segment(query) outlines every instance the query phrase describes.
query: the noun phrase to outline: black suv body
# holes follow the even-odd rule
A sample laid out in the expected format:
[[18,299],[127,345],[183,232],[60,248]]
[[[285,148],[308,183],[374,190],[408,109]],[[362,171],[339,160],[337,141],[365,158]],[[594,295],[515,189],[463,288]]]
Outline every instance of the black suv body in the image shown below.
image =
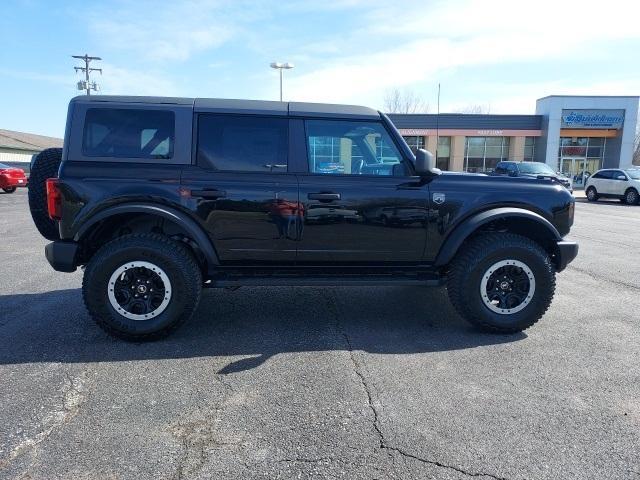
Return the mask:
[[[439,172],[430,154],[421,150],[415,157],[387,117],[376,110],[354,106],[238,100],[95,96],[74,98],[70,103],[64,145],[57,178],[48,181],[48,212],[56,227],[55,241],[46,247],[46,256],[54,269],[67,272],[86,266],[83,295],[91,315],[109,332],[128,339],[155,338],[170,331],[194,313],[202,287],[234,287],[250,285],[316,286],[323,285],[446,285],[453,304],[464,317],[483,328],[503,332],[523,330],[539,319],[550,305],[556,276],[577,255],[577,244],[564,240],[573,222],[574,200],[567,190],[550,180]],[[37,207],[31,205],[35,221],[39,224]]]

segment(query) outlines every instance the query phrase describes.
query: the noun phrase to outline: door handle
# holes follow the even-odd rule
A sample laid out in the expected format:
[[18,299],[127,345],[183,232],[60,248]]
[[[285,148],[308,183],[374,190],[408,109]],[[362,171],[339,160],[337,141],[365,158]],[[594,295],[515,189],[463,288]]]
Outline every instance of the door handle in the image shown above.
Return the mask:
[[223,198],[226,197],[226,192],[224,191],[213,189],[203,189],[199,190],[191,190],[191,197],[199,197],[211,199]]
[[308,195],[308,199],[312,200],[329,201],[336,200],[340,200],[341,198],[341,194],[337,193],[309,193]]
[[272,169],[277,168],[281,168],[285,169],[287,168],[287,164],[264,164],[266,165],[262,165],[266,168]]

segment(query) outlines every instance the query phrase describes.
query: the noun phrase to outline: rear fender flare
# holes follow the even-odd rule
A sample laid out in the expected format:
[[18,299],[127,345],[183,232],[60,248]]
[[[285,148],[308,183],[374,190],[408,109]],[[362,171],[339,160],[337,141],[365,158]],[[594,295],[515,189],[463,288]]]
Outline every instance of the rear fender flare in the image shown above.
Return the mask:
[[562,239],[558,231],[550,221],[538,214],[529,210],[513,207],[501,207],[484,211],[471,216],[455,227],[453,231],[446,237],[434,262],[435,266],[445,266],[453,259],[456,253],[467,238],[474,233],[477,229],[490,222],[503,218],[523,218],[534,221],[540,225],[540,228],[545,229],[557,242]]
[[74,240],[79,241],[94,226],[99,222],[115,215],[130,213],[144,213],[161,217],[173,222],[183,227],[191,239],[196,242],[203,254],[207,262],[209,270],[212,266],[220,264],[219,260],[211,241],[202,227],[191,217],[175,208],[169,206],[143,203],[127,203],[106,208],[91,217],[80,226],[74,236]]

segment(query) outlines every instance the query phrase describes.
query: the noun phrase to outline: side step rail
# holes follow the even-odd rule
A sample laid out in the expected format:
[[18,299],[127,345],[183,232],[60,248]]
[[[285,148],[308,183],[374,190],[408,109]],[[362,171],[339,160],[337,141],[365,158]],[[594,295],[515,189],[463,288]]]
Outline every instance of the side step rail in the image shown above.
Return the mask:
[[382,275],[357,276],[349,275],[339,276],[335,275],[325,276],[268,276],[228,276],[208,279],[204,287],[219,288],[229,288],[247,286],[277,286],[288,287],[303,286],[308,287],[331,286],[425,286],[436,287],[444,284],[444,277],[436,275],[404,276]]

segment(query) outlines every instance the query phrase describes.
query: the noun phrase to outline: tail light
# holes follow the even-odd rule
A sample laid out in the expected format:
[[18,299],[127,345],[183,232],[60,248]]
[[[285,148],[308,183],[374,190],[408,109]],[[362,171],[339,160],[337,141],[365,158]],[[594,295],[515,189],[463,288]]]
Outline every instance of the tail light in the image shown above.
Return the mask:
[[60,220],[62,216],[62,196],[61,192],[59,188],[59,178],[50,178],[46,180],[47,206],[48,214],[51,219],[56,220]]

